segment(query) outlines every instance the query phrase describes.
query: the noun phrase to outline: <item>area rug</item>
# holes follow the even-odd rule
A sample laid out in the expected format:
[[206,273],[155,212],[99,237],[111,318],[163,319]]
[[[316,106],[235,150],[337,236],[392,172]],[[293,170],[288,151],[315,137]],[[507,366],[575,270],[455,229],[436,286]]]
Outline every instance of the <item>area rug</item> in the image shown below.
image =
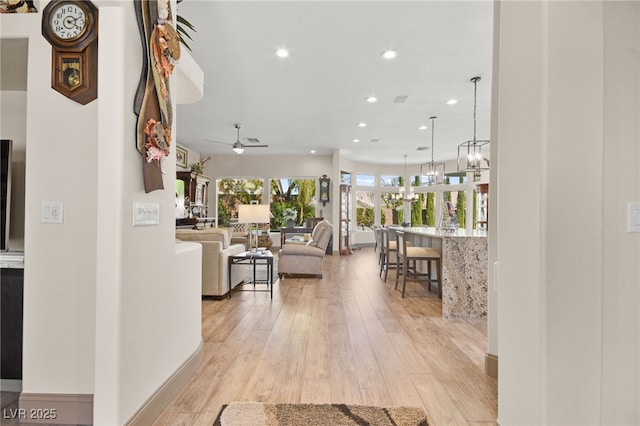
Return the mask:
[[[259,264],[256,268],[256,279],[260,281],[267,279],[267,267],[263,264]],[[274,251],[273,266],[273,282],[277,281],[278,277],[278,260],[279,260],[277,251]],[[253,266],[249,265],[244,265],[244,272],[245,282],[253,281]]]
[[285,404],[250,402],[235,402],[224,406],[215,421],[214,426],[325,426],[368,426],[428,426],[425,412],[421,408],[407,407],[382,407],[336,404]]

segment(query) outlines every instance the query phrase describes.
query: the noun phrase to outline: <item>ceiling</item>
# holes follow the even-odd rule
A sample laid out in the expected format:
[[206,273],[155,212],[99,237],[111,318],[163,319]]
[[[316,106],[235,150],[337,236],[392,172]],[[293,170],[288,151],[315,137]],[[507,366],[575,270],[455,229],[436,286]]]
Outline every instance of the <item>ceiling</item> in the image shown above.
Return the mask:
[[[243,138],[256,138],[270,147],[246,149],[244,155],[314,155],[330,155],[337,148],[348,161],[378,164],[403,164],[406,154],[409,165],[431,160],[431,152],[416,149],[431,146],[431,116],[436,115],[434,160],[438,161],[455,160],[458,144],[473,138],[474,88],[471,77],[481,76],[477,86],[477,139],[489,139],[492,48],[492,25],[493,3],[489,1],[217,1],[185,0],[178,5],[178,13],[194,25],[191,55],[204,71],[204,98],[195,103],[177,106],[177,143],[202,153],[234,155],[230,145],[206,141],[211,140],[231,144],[236,141],[235,123],[241,124],[240,139],[246,146],[251,144]],[[381,53],[390,47],[398,52],[397,58],[389,61],[382,58]],[[291,54],[285,59],[276,56],[274,51],[285,46]],[[407,96],[406,103],[394,103],[397,96]],[[367,96],[377,96],[377,103],[367,103]],[[454,106],[446,103],[451,98],[459,100]]]

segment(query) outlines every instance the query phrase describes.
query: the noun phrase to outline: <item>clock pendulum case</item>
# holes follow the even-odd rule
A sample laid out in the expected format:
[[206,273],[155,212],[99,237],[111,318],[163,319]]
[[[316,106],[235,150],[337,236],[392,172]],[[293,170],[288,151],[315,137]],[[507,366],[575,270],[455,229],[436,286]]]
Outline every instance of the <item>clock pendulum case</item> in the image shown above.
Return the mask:
[[98,42],[98,9],[89,1],[67,0],[53,0],[43,9],[42,24],[42,34],[52,47],[51,87],[63,95],[81,104],[85,105],[97,98]]

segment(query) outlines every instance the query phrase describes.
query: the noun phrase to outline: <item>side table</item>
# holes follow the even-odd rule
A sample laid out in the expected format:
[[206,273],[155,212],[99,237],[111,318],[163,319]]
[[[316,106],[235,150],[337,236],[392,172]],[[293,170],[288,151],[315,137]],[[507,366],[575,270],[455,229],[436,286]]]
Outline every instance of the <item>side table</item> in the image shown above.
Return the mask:
[[[270,292],[270,297],[273,298],[273,255],[271,251],[265,250],[266,251],[246,252],[231,256],[228,257],[229,295],[230,299],[232,291],[245,291]],[[253,279],[252,281],[245,281],[239,284],[234,288],[231,287],[231,271],[234,265],[252,265]],[[256,279],[256,265],[266,265],[267,269],[266,279]],[[263,284],[267,286],[267,289],[261,290],[256,288],[257,284]],[[253,284],[253,290],[244,290],[242,286]]]

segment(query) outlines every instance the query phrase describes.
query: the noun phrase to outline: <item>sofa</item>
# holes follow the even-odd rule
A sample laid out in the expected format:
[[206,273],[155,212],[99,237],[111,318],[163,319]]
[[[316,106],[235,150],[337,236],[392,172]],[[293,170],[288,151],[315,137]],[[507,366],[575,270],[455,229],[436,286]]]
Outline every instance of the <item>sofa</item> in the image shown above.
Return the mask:
[[[202,295],[217,298],[222,298],[229,293],[229,283],[228,279],[229,275],[228,258],[230,256],[246,252],[244,244],[231,244],[231,239],[232,231],[228,228],[205,228],[196,230],[192,229],[176,229],[176,239],[184,241],[192,241],[202,244]],[[231,282],[232,288],[244,280],[244,273],[243,268],[233,268],[232,272]]]
[[293,244],[284,244],[279,252],[278,269],[278,274],[280,278],[287,274],[292,274],[311,275],[322,278],[323,270],[323,263],[326,250],[333,233],[333,227],[331,223],[325,220],[321,220],[314,228],[311,235],[311,239],[305,245]]

